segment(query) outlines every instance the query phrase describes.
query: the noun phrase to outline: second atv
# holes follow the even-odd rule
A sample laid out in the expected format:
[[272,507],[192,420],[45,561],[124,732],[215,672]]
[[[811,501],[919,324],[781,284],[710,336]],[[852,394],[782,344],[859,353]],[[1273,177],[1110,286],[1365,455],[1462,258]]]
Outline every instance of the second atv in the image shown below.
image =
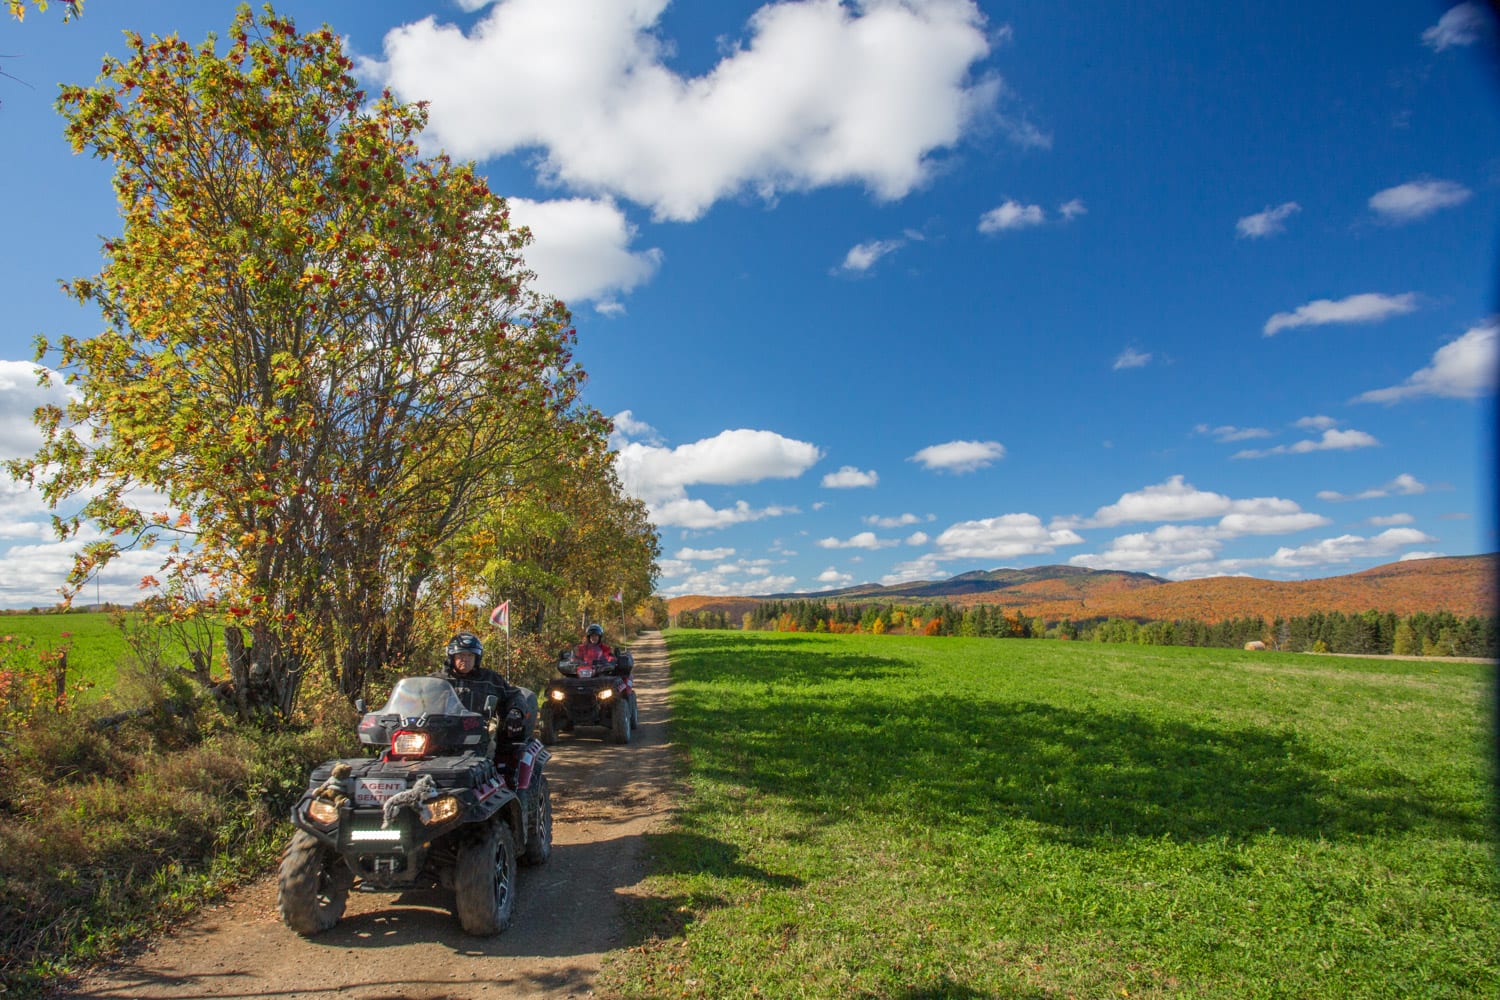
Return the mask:
[[613,658],[597,664],[587,663],[575,657],[571,650],[566,650],[559,655],[558,666],[559,675],[548,683],[540,709],[540,738],[545,745],[552,746],[560,733],[573,731],[580,727],[602,727],[609,730],[613,743],[628,744],[633,731],[639,726],[637,700],[631,677],[633,657],[622,649]]

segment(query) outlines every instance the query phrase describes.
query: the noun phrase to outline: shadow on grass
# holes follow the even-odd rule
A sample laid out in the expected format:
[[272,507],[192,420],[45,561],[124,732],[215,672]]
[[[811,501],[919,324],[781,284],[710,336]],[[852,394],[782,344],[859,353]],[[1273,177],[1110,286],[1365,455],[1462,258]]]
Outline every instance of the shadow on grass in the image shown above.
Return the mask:
[[[675,679],[690,679],[699,670],[719,678],[730,668],[800,693],[795,706],[768,711],[764,701],[707,696],[680,696],[673,705],[682,731],[693,733],[695,770],[709,778],[796,803],[814,827],[851,811],[878,810],[936,830],[1029,820],[1059,842],[1082,844],[1125,837],[1244,841],[1270,832],[1312,839],[1414,831],[1476,840],[1487,836],[1485,818],[1465,803],[1389,768],[1368,775],[1354,788],[1333,781],[1330,757],[1297,733],[1263,728],[1222,728],[1147,717],[1122,710],[1087,710],[1046,703],[940,696],[887,685],[828,688],[828,658],[799,650],[757,646],[741,668],[718,661],[716,644],[733,647],[734,637],[710,636],[683,658],[674,639]],[[860,675],[880,680],[919,670],[901,661],[856,656]]]
[[[739,848],[719,840],[684,831],[644,834],[645,855],[650,858],[653,875],[678,875],[749,880],[778,889],[796,889],[804,884],[800,879],[771,873],[741,861]],[[628,905],[634,910],[630,922],[633,926],[632,945],[681,936],[697,916],[729,904],[716,893],[689,892],[670,896],[633,897]]]

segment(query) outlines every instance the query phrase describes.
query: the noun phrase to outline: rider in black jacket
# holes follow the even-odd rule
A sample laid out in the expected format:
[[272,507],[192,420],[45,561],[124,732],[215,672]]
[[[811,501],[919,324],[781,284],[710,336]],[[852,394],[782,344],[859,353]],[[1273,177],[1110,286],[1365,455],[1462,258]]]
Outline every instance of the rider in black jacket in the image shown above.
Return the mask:
[[498,673],[481,666],[483,647],[478,637],[471,632],[459,632],[447,644],[444,665],[435,675],[447,681],[452,685],[460,700],[469,711],[484,714],[486,700],[493,695],[497,702],[492,716],[498,720],[500,738],[505,741],[519,741],[525,737],[526,704],[520,688],[510,684]]

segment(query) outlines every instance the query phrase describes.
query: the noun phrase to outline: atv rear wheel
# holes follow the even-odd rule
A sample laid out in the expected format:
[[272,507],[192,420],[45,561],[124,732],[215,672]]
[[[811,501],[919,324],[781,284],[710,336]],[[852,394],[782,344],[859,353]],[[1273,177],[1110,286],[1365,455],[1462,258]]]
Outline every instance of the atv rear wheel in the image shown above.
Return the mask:
[[636,696],[633,692],[629,698],[629,702],[631,710],[631,723],[633,728],[638,729],[639,727],[638,704]]
[[515,905],[517,873],[517,857],[511,830],[502,818],[496,816],[483,836],[465,845],[460,850],[454,874],[454,889],[457,914],[463,928],[467,933],[478,936],[490,936],[502,932],[510,925]]
[[544,745],[551,746],[555,744],[557,736],[557,731],[554,716],[554,710],[548,705],[542,708],[540,712],[540,739]]
[[354,877],[335,852],[328,849],[314,835],[298,829],[284,852],[278,875],[278,908],[286,925],[300,935],[312,936],[332,928],[342,917]]
[[631,731],[631,712],[629,704],[624,700],[619,700],[614,706],[612,712],[612,735],[614,744],[626,744],[630,741]]
[[528,831],[526,847],[521,859],[526,865],[538,865],[547,861],[552,851],[552,831],[553,821],[549,787],[545,775],[538,773],[531,779],[530,792],[534,800]]

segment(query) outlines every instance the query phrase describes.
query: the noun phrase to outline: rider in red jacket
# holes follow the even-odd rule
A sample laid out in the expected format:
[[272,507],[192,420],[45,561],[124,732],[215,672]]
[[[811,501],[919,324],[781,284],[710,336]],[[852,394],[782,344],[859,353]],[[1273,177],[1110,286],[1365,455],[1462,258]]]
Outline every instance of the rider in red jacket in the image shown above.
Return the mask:
[[592,665],[597,668],[613,661],[614,655],[610,646],[604,642],[603,628],[595,622],[587,627],[584,639],[574,650],[574,658],[584,663]]

